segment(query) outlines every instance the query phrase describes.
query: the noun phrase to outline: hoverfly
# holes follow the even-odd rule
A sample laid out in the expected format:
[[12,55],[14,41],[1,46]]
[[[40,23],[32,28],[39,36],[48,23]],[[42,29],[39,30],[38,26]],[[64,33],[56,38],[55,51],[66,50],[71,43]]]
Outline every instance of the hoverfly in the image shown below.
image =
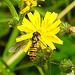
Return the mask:
[[[30,39],[32,42],[32,44],[29,50],[29,54],[31,61],[35,60],[37,53],[38,47],[37,43],[39,42],[43,44],[39,39],[40,35],[41,36],[39,32],[38,33],[37,31],[33,33],[33,37]],[[8,52],[16,52],[20,50],[24,50],[24,49],[26,45],[26,41],[22,41],[17,43],[16,44],[8,50],[10,51]]]

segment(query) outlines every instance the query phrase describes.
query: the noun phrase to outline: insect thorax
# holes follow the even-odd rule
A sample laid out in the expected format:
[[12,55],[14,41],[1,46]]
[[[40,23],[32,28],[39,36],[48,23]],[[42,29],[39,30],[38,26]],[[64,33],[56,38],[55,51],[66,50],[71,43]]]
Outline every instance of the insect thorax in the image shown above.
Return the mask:
[[39,41],[40,33],[38,32],[34,32],[33,35],[32,40],[33,42],[31,43],[37,43]]

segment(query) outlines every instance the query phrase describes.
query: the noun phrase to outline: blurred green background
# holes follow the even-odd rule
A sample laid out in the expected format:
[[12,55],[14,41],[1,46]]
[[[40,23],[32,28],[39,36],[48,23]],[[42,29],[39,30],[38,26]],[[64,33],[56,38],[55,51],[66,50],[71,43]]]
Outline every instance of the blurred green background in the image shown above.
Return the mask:
[[[0,75],[40,75],[40,73],[37,67],[36,68],[30,60],[29,57],[26,53],[15,53],[17,54],[10,53],[8,52],[9,48],[15,44],[15,40],[18,35],[19,35],[19,31],[15,28],[18,22],[19,17],[20,19],[24,17],[26,15],[24,14],[25,15],[20,15],[19,13],[21,9],[23,8],[24,3],[20,3],[19,0],[5,0],[0,0]],[[67,58],[67,59],[71,59],[74,64],[75,64],[75,35],[71,33],[68,35],[67,35],[60,37],[64,42],[64,44],[63,45],[59,45],[55,44],[57,49],[56,48],[55,52],[52,57],[51,60],[59,63],[62,59]],[[47,11],[54,12],[58,13],[59,14],[69,5],[75,0],[46,0],[45,2],[39,1],[38,0],[38,5],[41,5],[41,7],[37,6],[38,7],[30,8],[32,9],[29,11],[35,12],[33,11],[38,10],[42,17],[44,17],[44,16]],[[61,18],[61,20],[68,23],[73,26],[75,25],[75,7],[71,9],[66,15]],[[50,67],[51,67],[51,75],[60,75],[60,71],[61,72],[57,65],[52,64]],[[11,8],[10,6],[11,4],[12,3],[13,7],[14,6],[17,12],[14,12],[16,11],[11,12],[12,10]],[[45,75],[47,75],[47,73],[44,68],[44,70]],[[21,24],[21,19],[20,22],[19,24]],[[9,5],[10,8],[9,8],[8,8]],[[12,13],[13,13],[15,14],[13,15]],[[10,4],[10,1],[11,1],[11,2]],[[20,7],[22,6],[22,8]],[[11,10],[8,10],[10,9],[11,9]],[[45,68],[47,67],[43,67]]]

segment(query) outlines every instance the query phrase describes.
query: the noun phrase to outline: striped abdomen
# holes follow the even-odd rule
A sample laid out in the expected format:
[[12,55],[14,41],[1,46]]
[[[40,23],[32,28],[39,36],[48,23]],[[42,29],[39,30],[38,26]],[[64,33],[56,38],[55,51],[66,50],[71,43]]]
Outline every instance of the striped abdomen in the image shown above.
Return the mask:
[[39,38],[37,38],[41,35],[37,32],[34,32],[33,35],[32,40],[31,38],[32,42],[32,46],[30,48],[29,55],[31,60],[33,61],[35,58],[37,54],[37,43],[39,40]]
[[31,47],[30,48],[29,54],[31,61],[35,60],[37,53],[37,47],[35,46]]

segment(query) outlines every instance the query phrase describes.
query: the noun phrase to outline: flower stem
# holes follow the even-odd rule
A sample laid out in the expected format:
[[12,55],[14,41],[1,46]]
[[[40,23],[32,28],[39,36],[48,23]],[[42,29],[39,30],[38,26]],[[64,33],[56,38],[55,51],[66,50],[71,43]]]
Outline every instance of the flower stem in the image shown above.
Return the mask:
[[36,66],[39,71],[41,75],[45,75],[41,67],[37,66]]
[[51,75],[51,68],[50,61],[50,57],[48,57],[47,68],[48,66],[48,75]]
[[[13,44],[18,34],[18,31],[16,27],[17,26],[16,24],[15,28],[14,28],[9,40],[6,47],[4,52],[3,55],[3,59],[5,60],[7,54],[9,49]],[[16,18],[16,20],[19,20],[19,17],[13,5],[10,1],[11,0],[4,0],[4,1],[7,5],[8,6],[13,17],[14,18]]]
[[51,73],[50,70],[51,72],[49,60],[48,62],[48,75],[52,75],[49,73]]
[[7,5],[8,6],[13,17],[15,17],[18,21],[19,19],[18,15],[13,5],[10,1],[11,0],[4,0],[4,1]]
[[74,7],[75,7],[75,0],[67,7],[59,14],[58,19],[61,18],[66,14]]
[[18,31],[16,27],[13,29],[13,31],[10,37],[5,49],[3,55],[3,59],[7,61],[6,58],[7,54],[9,54],[8,49],[9,51],[9,48],[13,45],[18,34]]
[[13,69],[14,69],[17,64],[25,57],[26,53],[21,50],[16,53],[7,61],[6,62],[12,70]]
[[23,50],[19,51],[10,58],[6,63],[9,65],[11,65],[22,53],[25,53],[22,51]]

